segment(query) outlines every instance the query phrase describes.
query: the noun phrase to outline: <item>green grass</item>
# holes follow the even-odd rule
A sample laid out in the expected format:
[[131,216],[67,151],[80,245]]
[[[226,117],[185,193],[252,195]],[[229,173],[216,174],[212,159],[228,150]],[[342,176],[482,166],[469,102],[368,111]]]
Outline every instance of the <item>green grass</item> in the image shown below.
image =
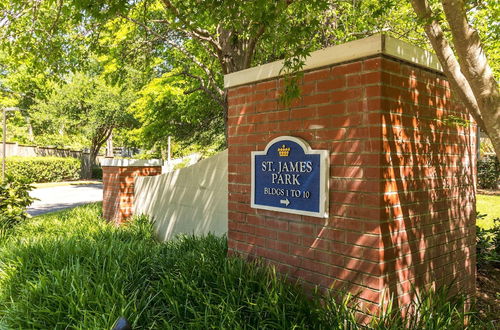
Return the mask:
[[[33,218],[18,226],[7,238],[0,242],[0,329],[109,329],[120,316],[125,316],[132,324],[134,329],[198,329],[215,328],[238,329],[242,328],[257,329],[357,329],[352,311],[347,308],[350,300],[345,296],[340,304],[331,299],[323,300],[307,297],[300,288],[277,276],[273,269],[237,258],[227,258],[226,239],[210,236],[199,238],[187,236],[165,243],[155,242],[148,219],[139,218],[125,226],[117,227],[106,223],[100,216],[101,204],[97,203]],[[421,316],[407,319],[387,317],[373,327],[377,329],[400,329],[409,324],[411,329],[459,329],[463,325],[462,300],[447,299],[443,294],[421,298],[422,302],[416,309]]]
[[117,228],[100,220],[100,204],[95,204],[35,218],[19,227],[11,238],[0,245],[0,328],[41,329],[103,329],[110,328],[122,314],[137,328],[260,328],[303,328],[311,324],[323,324],[323,313],[297,288],[282,281],[273,272],[235,258],[226,258],[225,239],[210,236],[203,238],[185,237],[166,244],[155,243],[149,223],[142,218],[130,225]]
[[477,195],[476,210],[481,214],[486,214],[487,216],[481,219],[478,219],[477,224],[480,227],[484,229],[488,229],[492,228],[494,224],[492,219],[500,218],[500,196],[488,195]]

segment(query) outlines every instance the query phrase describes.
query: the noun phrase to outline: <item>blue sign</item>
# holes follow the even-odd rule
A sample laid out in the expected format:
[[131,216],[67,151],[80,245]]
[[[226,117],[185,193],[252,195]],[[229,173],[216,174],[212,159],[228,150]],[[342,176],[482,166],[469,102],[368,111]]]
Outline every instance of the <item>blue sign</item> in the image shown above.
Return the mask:
[[329,159],[327,150],[312,150],[306,142],[299,138],[288,136],[282,136],[271,140],[263,152],[252,152],[252,158],[251,207],[255,208],[320,217],[328,217],[328,191]]

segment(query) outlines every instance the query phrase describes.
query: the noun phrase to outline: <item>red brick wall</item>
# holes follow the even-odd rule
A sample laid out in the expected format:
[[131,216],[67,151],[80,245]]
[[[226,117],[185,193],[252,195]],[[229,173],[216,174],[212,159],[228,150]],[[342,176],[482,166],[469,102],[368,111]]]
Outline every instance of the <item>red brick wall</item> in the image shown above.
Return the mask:
[[[381,160],[384,196],[381,222],[384,283],[398,297],[401,304],[405,304],[412,300],[411,285],[419,289],[434,285],[439,286],[453,283],[455,291],[460,290],[465,293],[475,292],[475,188],[474,175],[476,159],[475,125],[465,124],[470,118],[464,114],[464,107],[452,98],[449,84],[443,76],[402,63],[383,61],[382,68],[384,72],[381,105],[382,111],[382,156]],[[456,123],[463,120],[462,126]]]
[[161,174],[161,166],[150,166],[146,167],[142,166],[132,166],[128,167],[114,166],[103,166],[103,182],[104,186],[103,199],[103,214],[105,219],[118,223],[121,223],[132,215],[132,209],[134,197],[134,181],[136,176],[152,176]]
[[[475,204],[473,174],[475,128],[459,126],[455,122],[459,119],[470,119],[463,115],[461,106],[452,100],[448,83],[441,74],[381,56],[306,72],[300,84],[302,96],[289,107],[282,106],[278,99],[283,83],[279,78],[228,89],[229,113],[229,171],[228,236],[229,252],[251,257],[262,257],[293,278],[300,279],[305,286],[318,285],[323,288],[342,288],[358,294],[363,310],[370,312],[378,312],[384,295],[397,297],[396,304],[406,305],[410,299],[411,284],[420,289],[428,285],[454,282],[466,292],[474,289]],[[268,141],[282,134],[304,138],[314,149],[330,150],[330,217],[325,219],[250,208],[250,152],[264,149]]]

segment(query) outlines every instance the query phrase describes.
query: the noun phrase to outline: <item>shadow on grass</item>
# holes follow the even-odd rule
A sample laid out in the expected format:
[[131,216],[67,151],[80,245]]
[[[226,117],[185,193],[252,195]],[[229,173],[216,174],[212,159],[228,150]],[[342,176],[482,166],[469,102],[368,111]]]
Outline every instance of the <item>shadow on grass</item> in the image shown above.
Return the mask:
[[135,328],[199,328],[218,327],[241,328],[280,328],[307,327],[311,324],[322,324],[317,308],[296,288],[278,279],[273,272],[235,258],[226,258],[226,239],[213,236],[198,238],[186,236],[164,244],[153,240],[151,226],[145,218],[137,219],[129,225],[117,228],[99,220],[98,203],[73,210],[36,218],[16,230],[6,243],[0,246],[0,327],[45,329],[52,328],[110,328],[120,316],[126,316]]
[[[354,315],[347,307],[352,301],[344,295],[336,304],[334,299],[323,300],[306,297],[298,286],[290,284],[273,270],[257,262],[247,262],[241,259],[227,256],[226,238],[209,235],[205,237],[184,236],[165,243],[155,242],[151,223],[145,218],[139,218],[118,228],[101,220],[101,202],[62,212],[36,217],[17,227],[8,239],[0,243],[0,328],[39,329],[64,329],[68,328],[97,329],[110,328],[120,316],[125,316],[135,329],[148,328],[260,328],[287,329],[292,328],[357,329]],[[464,323],[460,306],[449,300],[440,300],[429,297],[418,311],[424,318],[412,321],[413,329],[419,329],[423,324],[456,326]],[[407,323],[396,314],[372,326],[377,329],[401,329]]]

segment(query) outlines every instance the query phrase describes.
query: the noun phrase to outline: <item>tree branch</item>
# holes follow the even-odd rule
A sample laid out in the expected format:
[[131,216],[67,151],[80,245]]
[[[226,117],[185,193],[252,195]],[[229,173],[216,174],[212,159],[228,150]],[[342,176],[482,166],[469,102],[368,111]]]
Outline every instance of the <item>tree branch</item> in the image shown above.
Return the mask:
[[[212,39],[200,36],[187,29],[183,30],[184,29],[174,27],[174,29],[180,33],[184,34],[188,37],[202,41],[201,46],[209,53],[213,56],[217,57],[221,56],[221,49],[219,44]],[[158,20],[150,20],[150,22],[155,23],[160,23],[171,26],[173,24],[169,20],[165,19],[160,19]]]
[[245,65],[246,67],[250,67],[254,52],[258,41],[265,31],[266,30],[266,26],[265,25],[261,25],[256,35],[249,40],[247,46],[247,50],[245,58]]
[[96,129],[96,133],[92,139],[93,148],[92,149],[96,150],[98,153],[98,151],[107,140],[111,134],[114,128],[114,125],[105,125]]
[[489,65],[477,31],[471,27],[467,20],[465,5],[464,0],[441,0],[443,7],[451,31],[461,70],[467,79],[478,104],[480,112],[484,122],[486,132],[491,140],[498,158],[500,161],[500,93],[492,70]]
[[167,44],[177,49],[187,57],[194,63],[204,71],[211,84],[214,89],[216,89],[221,95],[223,92],[217,85],[214,79],[214,75],[208,67],[202,63],[192,54],[183,47],[177,43],[161,35],[157,32],[152,29],[145,24],[135,19],[123,15],[119,15],[123,18],[140,26]]
[[162,0],[163,3],[167,10],[168,10],[174,14],[179,20],[197,34],[203,37],[209,38],[211,37],[210,33],[206,30],[199,28],[194,27],[191,23],[184,19],[184,18],[180,13],[176,7],[168,0]]
[[221,46],[212,36],[207,30],[196,27],[190,22],[184,18],[176,7],[168,0],[161,0],[165,8],[169,11],[184,24],[187,28],[185,32],[189,33],[191,37],[207,42],[214,48],[215,52],[219,54],[221,51]]
[[222,56],[222,52],[220,48],[221,47],[215,47],[210,44],[207,47],[205,43],[203,43],[204,40],[197,37],[191,32],[187,30],[182,30],[178,29],[177,31],[184,34],[192,39],[196,39],[202,41],[201,43],[200,43],[204,50],[214,57],[219,58],[217,57]]
[[200,86],[191,90],[184,92],[184,94],[190,94],[200,90],[203,91],[207,94],[213,99],[220,105],[224,108],[225,106],[223,95],[221,95],[219,91],[215,92],[206,86],[206,85],[202,77],[192,74],[187,71],[183,71],[179,73],[181,74],[190,77],[199,81],[200,82]]
[[467,78],[478,102],[481,103],[483,98],[489,98],[496,94],[498,99],[498,87],[494,77],[492,69],[489,65],[477,31],[470,26],[467,20],[465,9],[465,4],[463,0],[442,0],[443,8],[450,27],[461,70]]
[[443,68],[444,72],[448,78],[452,88],[456,92],[467,108],[479,126],[486,131],[484,122],[481,116],[479,107],[468,81],[461,71],[459,64],[455,56],[453,51],[445,37],[440,25],[433,17],[433,13],[426,0],[411,0],[412,5],[419,19],[424,20],[424,29]]
[[49,30],[49,34],[52,35],[56,27],[59,22],[60,17],[62,9],[62,8],[64,1],[62,0],[60,0],[58,6],[56,16]]

